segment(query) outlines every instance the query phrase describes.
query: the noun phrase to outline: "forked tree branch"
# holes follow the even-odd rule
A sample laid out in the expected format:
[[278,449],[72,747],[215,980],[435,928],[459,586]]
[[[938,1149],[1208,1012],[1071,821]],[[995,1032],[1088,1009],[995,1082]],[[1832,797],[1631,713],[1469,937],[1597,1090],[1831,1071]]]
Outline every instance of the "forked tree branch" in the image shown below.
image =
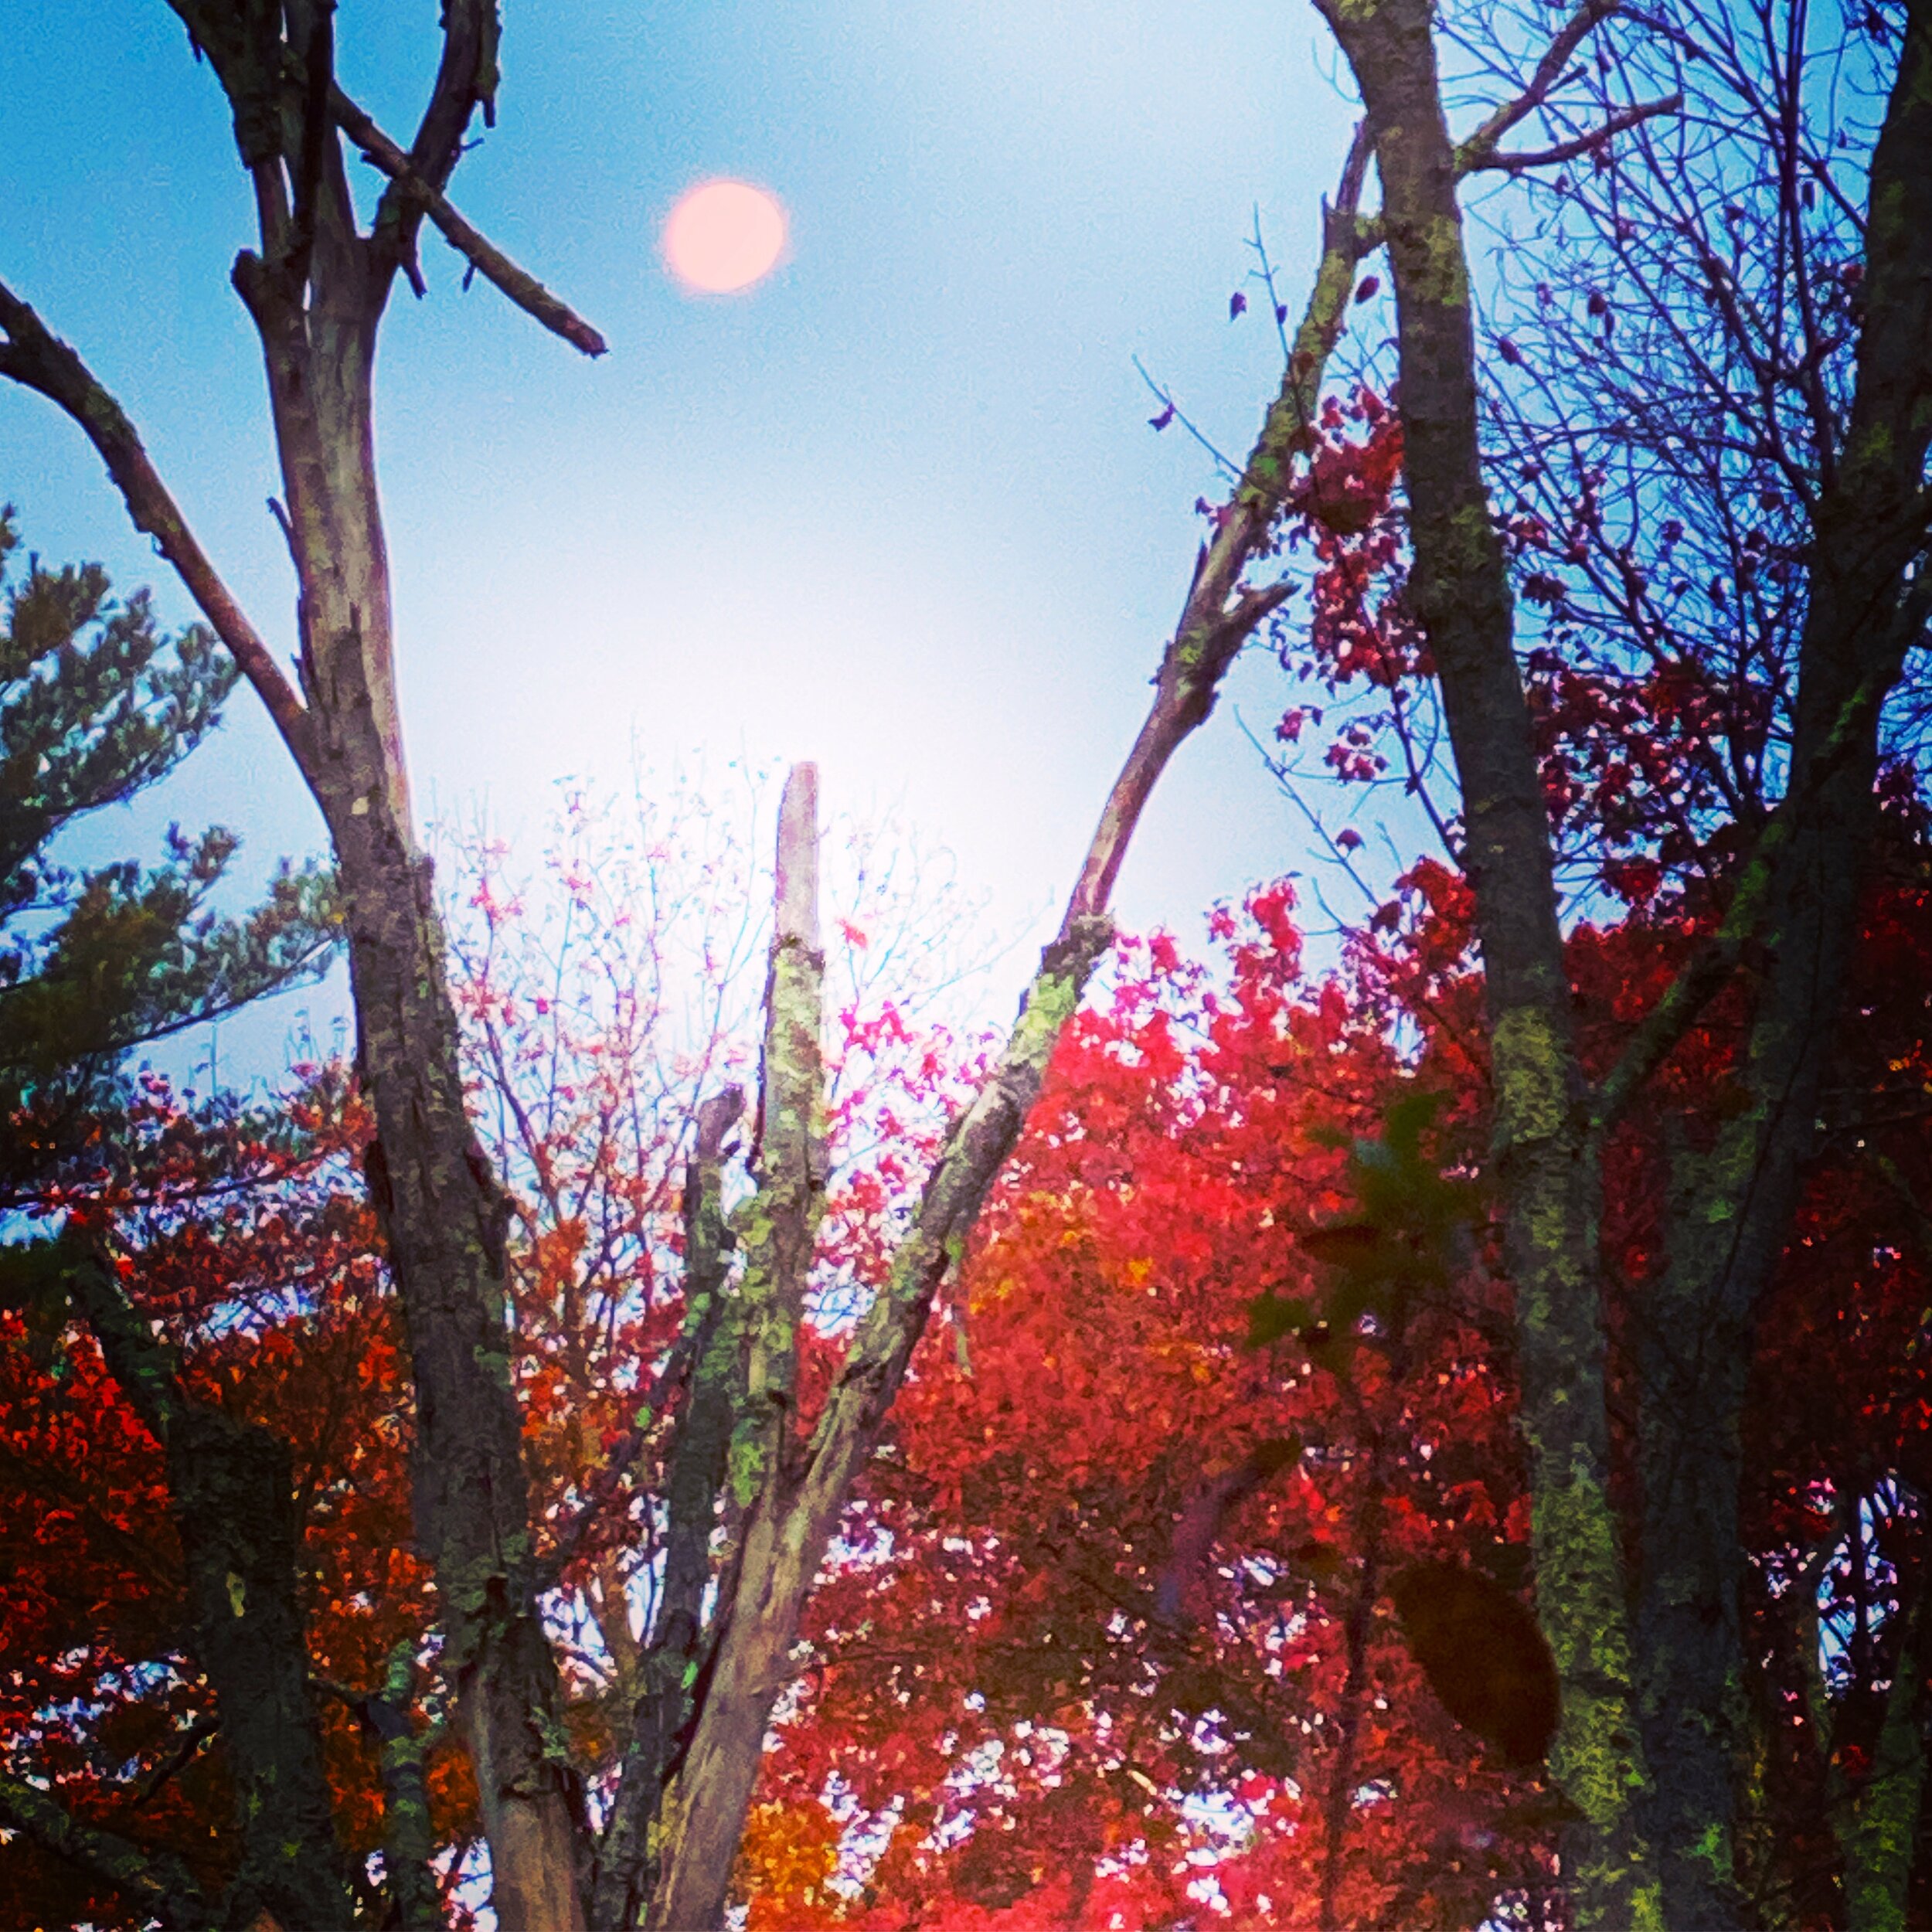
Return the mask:
[[73,420],[97,449],[138,529],[148,535],[181,578],[196,603],[261,699],[305,780],[314,791],[318,780],[310,716],[298,692],[202,550],[121,405],[71,347],[51,334],[31,307],[0,283],[0,375],[44,395]]
[[1597,152],[1618,134],[1650,119],[1679,112],[1684,105],[1684,95],[1677,93],[1617,111],[1594,129],[1540,151],[1506,152],[1484,151],[1464,161],[1459,154],[1459,172],[1467,174],[1488,171],[1519,173],[1556,165]]
[[419,171],[409,155],[337,85],[332,96],[332,114],[343,132],[368,162],[389,179],[399,204],[417,207],[485,279],[541,325],[593,359],[607,352],[608,345],[603,335],[539,280],[511,260],[451,206],[443,192]]
[[1502,138],[1541,107],[1568,77],[1571,59],[1582,43],[1597,27],[1621,11],[1621,0],[1584,0],[1553,36],[1539,60],[1529,83],[1519,94],[1494,111],[1454,152],[1458,174],[1466,174],[1485,164],[1483,158],[1493,151]]
[[[386,269],[404,272],[419,296],[423,289],[414,257],[416,230],[425,215],[471,267],[535,320],[590,357],[604,354],[608,346],[602,335],[534,277],[513,262],[449,204],[444,191],[461,149],[462,133],[476,104],[492,114],[495,81],[495,9],[471,0],[446,9],[444,49],[432,97],[413,150],[403,148],[336,83],[328,94],[328,116],[359,151],[390,183],[378,209],[375,240]],[[187,29],[194,49],[211,60],[230,98],[251,79],[243,72],[249,49],[234,13],[196,0],[168,0]],[[284,49],[281,80],[292,98],[304,97],[317,68]],[[305,134],[318,131],[310,115],[304,118]]]
[[1616,111],[1600,126],[1539,151],[1504,153],[1498,147],[1503,137],[1541,108],[1573,73],[1570,63],[1580,45],[1597,27],[1624,11],[1622,0],[1585,0],[1553,37],[1522,92],[1494,111],[1454,152],[1454,166],[1458,179],[1484,171],[1518,173],[1556,165],[1599,151],[1615,135],[1653,117],[1681,111],[1683,103],[1682,93]]

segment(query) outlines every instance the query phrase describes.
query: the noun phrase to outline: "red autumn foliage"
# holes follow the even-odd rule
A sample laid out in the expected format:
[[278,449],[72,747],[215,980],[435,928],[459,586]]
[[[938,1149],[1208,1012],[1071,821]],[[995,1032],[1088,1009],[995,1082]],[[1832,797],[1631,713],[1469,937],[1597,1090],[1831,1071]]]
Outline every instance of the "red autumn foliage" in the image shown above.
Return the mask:
[[[1287,884],[1214,916],[1212,969],[1163,936],[1121,950],[1111,996],[1072,1029],[945,1319],[936,1324],[813,1611],[808,1663],[784,1710],[739,1872],[753,1927],[1035,1932],[1173,1924],[1468,1927],[1501,1895],[1540,1905],[1557,1819],[1520,1723],[1431,1683],[1404,1590],[1453,1570],[1477,1604],[1528,1602],[1526,1504],[1512,1431],[1509,1307],[1474,1186],[1488,1107],[1462,879],[1423,861],[1335,975],[1308,976]],[[1773,1764],[1761,1790],[1761,1860],[1828,1887],[1831,1845],[1801,1830],[1803,1793],[1855,1792],[1870,1774],[1885,1683],[1924,1573],[1921,1509],[1932,1421],[1918,1368],[1929,1273],[1911,1203],[1932,1187],[1925,1121],[1932,919],[1922,828],[1898,800],[1866,923],[1833,1135],[1759,1338],[1747,1513]],[[182,1346],[192,1392],[288,1437],[306,1509],[305,1611],[344,1843],[363,1856],[380,1838],[376,1758],[352,1708],[400,1643],[421,1652],[423,1722],[439,1707],[424,1573],[409,1553],[406,1366],[352,1162],[366,1129],[352,1095],[318,1076],[284,1145],[203,1128],[157,1085],[141,1131],[154,1158],[90,1189],[124,1233],[130,1294]],[[651,1086],[647,1027],[534,973],[509,894],[485,911],[466,992],[480,1100],[523,1136],[516,1226],[518,1364],[542,1518],[569,1551],[553,1617],[572,1655],[571,1747],[594,1791],[616,1747],[609,1712],[648,1604],[652,1437],[606,1482],[679,1311],[671,1191],[682,1065]],[[179,1563],[158,1454],[80,1331],[26,1315],[0,1328],[0,1723],[12,1761],[35,1765],[77,1814],[202,1869],[219,1859],[229,1801],[205,1689],[184,1647]],[[845,1154],[825,1246],[808,1411],[921,1161],[962,1050],[871,986],[841,1014],[835,1135]],[[1612,1150],[1606,1237],[1632,1316],[1657,1254],[1668,1131],[1721,1114],[1749,988],[1716,1004],[1669,1060]],[[1570,951],[1586,1039],[1598,1071],[1667,982],[1702,923],[1685,891],[1575,934]],[[123,1907],[17,1840],[4,1848],[8,1924],[133,1924]],[[474,1828],[466,1766],[450,1746],[431,1758],[452,1921]],[[607,984],[614,936],[589,883],[575,903]],[[1820,1617],[1838,1636],[1837,1679],[1817,1685]],[[1870,1561],[1849,1560],[1860,1509],[1876,1526]],[[1372,1199],[1398,1172],[1408,1208]]]

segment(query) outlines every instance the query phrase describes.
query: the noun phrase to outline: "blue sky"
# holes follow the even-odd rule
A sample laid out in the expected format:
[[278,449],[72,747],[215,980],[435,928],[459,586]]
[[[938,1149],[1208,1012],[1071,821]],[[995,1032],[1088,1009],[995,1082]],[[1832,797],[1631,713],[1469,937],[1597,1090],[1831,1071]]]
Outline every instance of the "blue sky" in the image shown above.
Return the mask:
[[[383,342],[379,449],[397,583],[404,713],[418,798],[457,810],[483,798],[508,832],[534,832],[558,777],[621,780],[634,738],[648,761],[816,757],[830,806],[900,808],[1013,923],[1067,887],[1187,583],[1209,464],[1177,430],[1154,437],[1135,353],[1227,447],[1243,450],[1278,372],[1278,345],[1259,313],[1228,322],[1255,206],[1297,302],[1349,120],[1313,9],[1249,0],[711,1],[507,1],[499,125],[457,172],[457,205],[604,329],[612,353],[589,363],[511,309],[430,237],[427,301],[399,294]],[[249,213],[219,91],[162,0],[13,0],[0,41],[0,270],[117,390],[216,559],[278,648],[293,648],[291,575],[264,502],[277,487],[254,343],[226,277]],[[1195,933],[1209,902],[1303,861],[1301,833],[1224,706],[1168,777],[1121,886],[1123,919]],[[152,580],[172,617],[188,607],[132,532],[80,435],[36,399],[0,388],[0,493],[19,504],[29,543],[55,557],[100,556],[125,584]],[[682,189],[720,172],[768,185],[791,212],[791,261],[747,297],[689,300],[658,266],[656,228]],[[224,733],[141,820],[219,818],[244,833],[253,861],[320,846],[319,822],[245,696]],[[396,132],[410,129],[435,57],[435,0],[343,0],[337,27],[344,81]],[[1265,729],[1276,679],[1257,662],[1237,671],[1233,703]]]

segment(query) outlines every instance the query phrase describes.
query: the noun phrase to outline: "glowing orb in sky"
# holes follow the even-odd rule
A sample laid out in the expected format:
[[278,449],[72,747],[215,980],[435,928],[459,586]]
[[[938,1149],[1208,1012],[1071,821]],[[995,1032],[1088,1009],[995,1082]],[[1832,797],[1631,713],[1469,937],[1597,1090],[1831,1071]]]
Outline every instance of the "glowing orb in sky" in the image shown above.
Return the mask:
[[767,191],[740,181],[718,178],[689,189],[673,208],[662,230],[662,246],[666,263],[676,279],[689,290],[713,294],[730,293],[747,288],[764,277],[780,260],[787,235],[785,213],[778,200]]

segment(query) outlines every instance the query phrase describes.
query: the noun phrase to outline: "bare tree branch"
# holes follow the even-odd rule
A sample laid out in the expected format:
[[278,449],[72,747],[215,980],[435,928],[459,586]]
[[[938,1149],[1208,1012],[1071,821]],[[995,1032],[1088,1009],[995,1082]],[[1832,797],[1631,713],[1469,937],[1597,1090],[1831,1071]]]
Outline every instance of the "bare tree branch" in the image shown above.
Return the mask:
[[310,718],[300,696],[209,560],[155,468],[128,417],[72,348],[52,334],[30,306],[0,283],[0,375],[46,396],[75,421],[99,451],[137,529],[148,536],[182,578],[197,604],[262,699],[302,774],[313,788],[315,781]]
[[607,353],[608,345],[603,335],[536,277],[509,258],[458,213],[415,165],[410,156],[337,85],[332,94],[331,111],[337,124],[367,162],[389,178],[398,199],[420,209],[478,274],[539,323],[593,359]]
[[1281,387],[1242,474],[1216,516],[1214,536],[1201,557],[1178,625],[1157,672],[1155,701],[1106,801],[1069,909],[1068,919],[1104,913],[1133,832],[1152,789],[1177,747],[1210,714],[1221,679],[1253,631],[1289,594],[1285,585],[1243,589],[1240,580],[1271,532],[1299,462],[1309,454],[1327,361],[1342,332],[1357,265],[1379,243],[1379,231],[1362,222],[1359,211],[1370,151],[1365,124],[1355,131],[1334,205],[1323,206],[1323,253]]
[[617,1790],[597,1852],[588,1905],[592,1924],[634,1924],[648,1889],[651,1829],[667,1772],[697,1693],[705,1596],[712,1577],[712,1543],[742,1374],[742,1320],[725,1300],[730,1236],[723,1213],[721,1175],[726,1138],[743,1111],[743,1094],[732,1086],[700,1105],[684,1197],[686,1334],[696,1351],[694,1374],[668,1455],[662,1492],[665,1512],[662,1579]]
[[1527,84],[1517,96],[1495,111],[1454,152],[1458,175],[1471,172],[1494,148],[1502,137],[1543,106],[1566,77],[1573,55],[1595,28],[1621,11],[1620,0],[1585,0],[1550,40]]
[[1458,171],[1464,174],[1490,171],[1516,173],[1553,165],[1598,151],[1617,134],[1651,118],[1681,111],[1685,99],[1679,93],[1635,105],[1612,113],[1600,126],[1584,134],[1539,151],[1509,152],[1485,151],[1464,160],[1465,150],[1458,151]]

